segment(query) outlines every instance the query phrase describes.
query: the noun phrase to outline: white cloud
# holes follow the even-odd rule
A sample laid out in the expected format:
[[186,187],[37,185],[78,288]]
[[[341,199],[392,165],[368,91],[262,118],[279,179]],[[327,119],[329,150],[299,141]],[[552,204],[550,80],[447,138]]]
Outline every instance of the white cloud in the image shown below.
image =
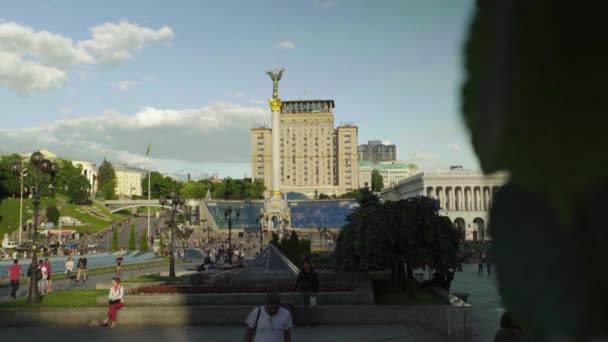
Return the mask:
[[230,92],[226,94],[231,97],[242,98],[247,96],[248,95],[244,92],[240,91],[233,91],[235,92]]
[[161,40],[172,39],[174,34],[170,27],[163,27],[156,31],[152,29],[127,22],[128,21],[122,21],[118,23],[106,23],[91,28],[92,39],[79,42],[79,45],[82,49],[91,53],[99,63],[119,63],[131,58],[134,51],[140,50],[151,43]]
[[448,144],[447,146],[449,150],[451,150],[457,152],[463,152],[463,148],[460,146],[456,144]]
[[172,160],[195,163],[249,163],[251,156],[250,128],[259,123],[269,124],[270,114],[267,109],[256,107],[247,107],[226,103],[220,103],[200,108],[190,109],[165,109],[146,107],[131,115],[109,111],[98,115],[56,120],[29,128],[13,129],[0,129],[0,144],[6,152],[26,152],[41,148],[60,154],[65,151],[65,143],[72,144],[67,157],[101,162],[104,157],[111,161],[137,165],[144,162],[147,143],[152,140],[152,157],[157,168],[168,168],[172,165],[162,165],[163,161]]
[[253,104],[260,105],[264,105],[268,103],[267,100],[253,99],[249,99],[248,102]]
[[336,5],[336,1],[334,0],[317,0],[316,3],[316,7],[319,8],[325,8],[332,7]]
[[416,152],[412,154],[410,158],[411,161],[425,161],[432,160],[436,159],[436,156],[434,154],[426,153]]
[[285,41],[278,43],[275,47],[278,49],[285,49],[292,50],[296,48],[295,43],[294,43],[290,41]]
[[117,23],[107,23],[91,28],[92,39],[78,42],[73,42],[71,38],[45,31],[36,31],[30,27],[11,22],[0,22],[0,84],[22,95],[27,95],[33,92],[54,89],[60,86],[66,81],[69,71],[76,66],[85,64],[116,63],[124,61],[131,58],[133,52],[140,50],[151,43],[172,38],[174,32],[168,27],[163,27],[157,31],[124,21]]
[[128,91],[132,89],[134,87],[140,84],[139,83],[139,82],[129,80],[125,80],[115,84],[115,88],[116,87],[122,91]]

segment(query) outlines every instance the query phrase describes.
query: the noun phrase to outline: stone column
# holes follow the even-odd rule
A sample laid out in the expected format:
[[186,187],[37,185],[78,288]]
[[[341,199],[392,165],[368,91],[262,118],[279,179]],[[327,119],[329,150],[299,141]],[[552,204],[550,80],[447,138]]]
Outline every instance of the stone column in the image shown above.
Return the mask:
[[281,177],[280,170],[280,108],[274,108],[271,103],[272,115],[272,189],[273,193],[280,192],[280,181]]

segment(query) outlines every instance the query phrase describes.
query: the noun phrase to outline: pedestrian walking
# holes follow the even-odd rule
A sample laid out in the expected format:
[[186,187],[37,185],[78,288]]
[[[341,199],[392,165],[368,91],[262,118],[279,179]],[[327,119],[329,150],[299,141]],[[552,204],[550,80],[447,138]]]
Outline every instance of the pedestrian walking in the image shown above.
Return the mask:
[[47,270],[42,259],[39,259],[38,266],[39,274],[40,276],[38,282],[38,289],[40,294],[42,295],[46,295],[47,277]]
[[116,273],[117,277],[121,277],[122,267],[123,259],[123,255],[121,254],[120,253],[116,259]]
[[67,276],[68,281],[70,281],[72,278],[72,274],[74,266],[74,263],[72,257],[68,257],[68,258],[65,265],[65,273]]
[[110,325],[111,328],[115,327],[116,323],[116,319],[117,311],[123,307],[124,307],[124,302],[123,298],[124,294],[124,289],[122,285],[120,285],[120,277],[113,277],[112,280],[112,285],[111,285],[108,298],[109,298],[109,309],[106,317],[103,323],[103,327]]
[[303,261],[303,267],[298,276],[295,286],[295,292],[300,291],[299,299],[300,309],[302,313],[302,325],[307,325],[314,326],[315,324],[314,317],[314,312],[316,305],[316,294],[319,289],[319,278],[317,273],[312,268],[311,261],[307,259]]
[[51,271],[51,264],[49,259],[47,257],[44,261],[44,264],[43,264],[46,269],[47,273],[47,279],[45,292],[48,294],[48,293],[52,293],[53,291]]
[[18,260],[14,258],[13,262],[13,266],[12,264],[8,269],[9,278],[11,287],[11,295],[10,295],[14,300],[16,297],[16,293],[18,289],[19,285],[19,277],[23,275],[23,271],[20,265],[18,265]]
[[244,342],[290,342],[291,338],[292,318],[290,312],[280,306],[280,297],[278,293],[268,293],[265,305],[253,309],[245,321],[246,327],[245,337]]
[[87,264],[87,260],[83,253],[81,254],[77,264],[77,270],[78,268],[76,282],[78,283],[80,280],[81,275],[83,275],[83,282],[86,282],[87,276],[86,270]]

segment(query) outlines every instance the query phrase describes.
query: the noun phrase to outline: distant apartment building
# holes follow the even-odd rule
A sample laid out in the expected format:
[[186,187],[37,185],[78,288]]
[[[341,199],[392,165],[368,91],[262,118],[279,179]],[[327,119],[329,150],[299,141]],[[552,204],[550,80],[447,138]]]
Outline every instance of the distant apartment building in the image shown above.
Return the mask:
[[142,180],[147,173],[147,171],[142,169],[131,167],[124,165],[114,165],[114,168],[117,182],[115,190],[116,195],[120,197],[143,196]]
[[[331,195],[339,195],[358,188],[357,140],[358,128],[352,124],[343,124],[335,128],[333,112],[334,100],[302,100],[300,101],[284,101],[281,108],[280,119],[280,133],[281,192],[300,192],[312,198],[316,192]],[[251,129],[252,151],[252,178],[257,179],[263,179],[268,190],[272,186],[272,149],[271,128],[261,127]]]
[[392,144],[386,144],[381,141],[377,140],[371,140],[366,144],[362,144],[358,146],[358,159],[367,161],[376,162],[387,162],[396,161],[397,152],[396,149],[396,145]]

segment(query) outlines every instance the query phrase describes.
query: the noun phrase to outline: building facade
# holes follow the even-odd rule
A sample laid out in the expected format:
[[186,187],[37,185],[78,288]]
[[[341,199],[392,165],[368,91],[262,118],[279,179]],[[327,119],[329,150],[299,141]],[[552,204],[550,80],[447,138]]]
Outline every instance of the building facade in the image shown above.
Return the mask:
[[96,163],[91,162],[87,161],[72,160],[72,164],[76,166],[80,165],[82,168],[82,174],[86,177],[89,182],[91,186],[91,191],[93,195],[97,192],[97,168]]
[[440,215],[448,216],[455,226],[461,227],[465,232],[465,240],[486,240],[490,238],[487,228],[489,217],[489,210],[493,202],[493,198],[496,193],[509,179],[508,174],[502,172],[486,175],[480,171],[457,169],[447,171],[425,172],[416,174],[401,181],[395,186],[386,188],[381,192],[384,200],[394,201],[421,196],[431,197],[440,201]]
[[142,179],[146,174],[147,172],[146,170],[130,167],[123,165],[115,165],[114,168],[116,176],[117,184],[115,190],[116,195],[120,198],[135,196],[143,196]]
[[377,140],[371,140],[366,144],[362,144],[358,146],[358,159],[367,161],[376,162],[392,162],[396,161],[397,152],[396,145],[392,144],[386,144],[381,141]]
[[373,170],[378,170],[382,176],[384,187],[391,187],[397,185],[400,181],[413,175],[419,172],[419,171],[416,165],[412,164],[396,162],[372,162],[364,160],[359,160],[358,164],[359,172],[359,187],[371,186],[372,181],[371,180]]
[[[357,127],[353,125],[342,125],[334,129],[333,114],[334,102],[330,100],[308,100],[304,101],[282,101],[280,116],[280,148],[281,192],[298,192],[310,196],[314,196],[315,191],[330,195],[334,194],[338,195],[356,189],[358,185],[357,159]],[[252,178],[263,179],[268,190],[272,188],[272,128],[261,127],[251,129],[252,153]]]

